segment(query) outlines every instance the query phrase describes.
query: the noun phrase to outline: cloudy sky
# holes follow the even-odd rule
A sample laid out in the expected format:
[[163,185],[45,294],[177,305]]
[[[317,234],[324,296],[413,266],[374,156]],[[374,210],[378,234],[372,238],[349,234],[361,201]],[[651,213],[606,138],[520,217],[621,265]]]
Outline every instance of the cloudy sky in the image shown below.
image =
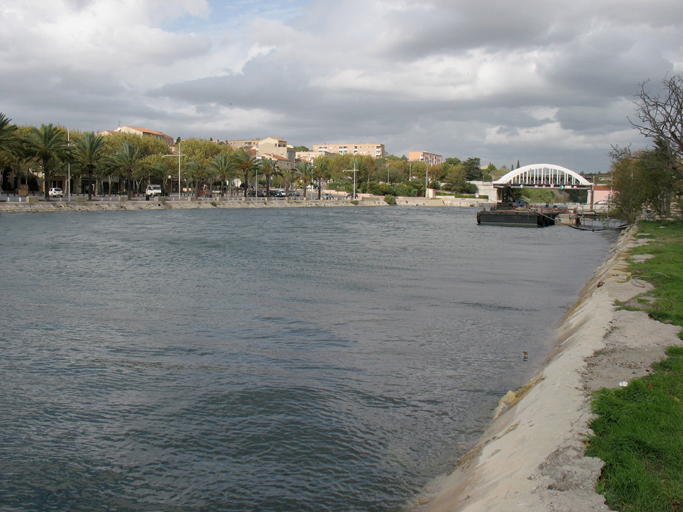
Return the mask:
[[277,136],[292,144],[311,146],[317,143],[384,143],[388,152],[399,156],[418,149],[463,159],[476,156],[495,165],[555,163],[580,172],[607,171],[611,144],[644,146],[647,142],[629,127],[639,83],[649,79],[658,86],[664,77],[683,73],[683,9],[680,0],[586,0],[555,2],[548,0],[436,0],[432,1],[394,0],[2,0],[0,12],[0,111],[19,124],[54,123],[81,130],[113,129],[120,123],[159,130],[175,137],[243,138]]

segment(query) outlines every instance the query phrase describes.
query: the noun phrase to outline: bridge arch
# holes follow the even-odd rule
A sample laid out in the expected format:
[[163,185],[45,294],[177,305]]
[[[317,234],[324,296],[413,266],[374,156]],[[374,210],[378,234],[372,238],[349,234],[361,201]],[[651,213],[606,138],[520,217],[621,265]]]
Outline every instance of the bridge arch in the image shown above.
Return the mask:
[[534,187],[535,188],[558,188],[591,189],[593,184],[577,173],[571,170],[561,166],[552,164],[531,164],[511,171],[492,183],[497,188],[503,188],[507,186],[514,188]]

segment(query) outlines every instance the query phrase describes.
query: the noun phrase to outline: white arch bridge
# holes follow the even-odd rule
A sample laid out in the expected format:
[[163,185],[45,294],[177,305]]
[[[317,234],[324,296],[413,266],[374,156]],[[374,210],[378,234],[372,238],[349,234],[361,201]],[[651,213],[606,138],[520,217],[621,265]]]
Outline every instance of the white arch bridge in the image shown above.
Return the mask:
[[592,184],[578,173],[558,165],[548,164],[533,164],[524,166],[509,172],[499,179],[493,182],[494,187],[499,188],[538,188],[561,189],[592,190]]

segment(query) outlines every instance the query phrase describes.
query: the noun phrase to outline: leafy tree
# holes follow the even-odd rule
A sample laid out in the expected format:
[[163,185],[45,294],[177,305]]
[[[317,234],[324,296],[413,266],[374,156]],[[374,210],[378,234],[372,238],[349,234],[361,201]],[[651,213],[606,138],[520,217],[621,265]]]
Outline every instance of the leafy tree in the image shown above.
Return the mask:
[[28,136],[24,139],[23,144],[26,157],[36,159],[41,163],[44,177],[44,189],[45,199],[49,201],[49,190],[54,170],[54,166],[62,159],[66,159],[69,154],[69,148],[67,144],[67,136],[64,130],[51,124],[46,125],[44,124],[39,128],[32,127]]
[[171,150],[168,144],[164,141],[155,137],[147,136],[142,137],[136,134],[121,132],[105,136],[105,145],[109,154],[113,154],[126,142],[140,149],[144,157],[156,155],[163,155],[170,154]]
[[208,166],[211,159],[222,151],[222,147],[208,140],[191,138],[182,142],[182,151],[188,158],[196,160],[201,166],[206,167]]
[[637,129],[646,137],[658,142],[661,147],[661,156],[665,157],[668,161],[670,169],[680,177],[683,177],[683,79],[680,75],[662,80],[663,91],[657,92],[648,91],[647,82],[640,83],[641,90],[638,96],[636,115],[639,122],[631,122],[632,126]]
[[92,185],[95,172],[102,169],[106,155],[106,150],[104,137],[89,132],[76,139],[73,149],[73,156],[75,163],[79,166],[81,170],[87,174],[89,178],[88,193],[88,200],[92,200]]
[[634,222],[645,206],[652,209],[659,218],[666,219],[671,215],[671,205],[674,199],[681,195],[682,180],[669,161],[667,143],[660,139],[653,150],[644,150],[631,154],[629,150],[616,148],[612,153],[613,162],[612,167],[612,184],[615,194],[613,202],[616,216],[630,222]]
[[461,165],[450,166],[447,175],[445,189],[458,193],[464,193],[468,186],[467,177],[464,167]]
[[294,149],[297,152],[307,152],[311,150],[308,147],[304,146],[295,146]]
[[483,177],[483,172],[481,168],[480,158],[468,158],[464,163],[464,167],[468,180],[471,181],[481,180]]
[[411,168],[410,172],[413,180],[421,180],[422,183],[424,183],[424,177],[427,170],[427,165],[423,162],[412,162]]
[[642,210],[645,199],[642,188],[640,170],[636,164],[636,159],[627,151],[621,152],[613,151],[612,154],[613,161],[611,165],[612,183],[614,190],[613,204],[615,209],[614,212],[615,216],[631,223],[635,221]]

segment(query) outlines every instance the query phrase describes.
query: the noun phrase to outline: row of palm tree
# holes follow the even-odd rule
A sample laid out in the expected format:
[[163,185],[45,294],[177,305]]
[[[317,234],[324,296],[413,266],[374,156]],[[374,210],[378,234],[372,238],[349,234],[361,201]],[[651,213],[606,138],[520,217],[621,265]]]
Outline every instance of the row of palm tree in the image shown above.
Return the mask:
[[[88,198],[92,200],[93,184],[102,183],[106,177],[110,177],[110,193],[112,176],[118,177],[129,197],[142,186],[142,181],[161,180],[166,186],[166,178],[173,174],[173,162],[162,157],[171,156],[170,147],[147,149],[134,137],[118,142],[116,147],[112,148],[112,139],[90,132],[78,134],[73,140],[69,140],[68,132],[64,128],[50,124],[33,127],[22,128],[22,133],[0,112],[0,152],[11,154],[21,161],[40,165],[45,185],[45,198],[49,200],[48,191],[56,172],[62,172],[67,163],[73,165],[74,174],[88,179]],[[181,158],[184,179],[188,180],[195,195],[208,185],[211,189],[216,181],[221,181],[221,191],[237,177],[243,182],[245,198],[248,194],[248,185],[254,177],[262,178],[265,182],[266,195],[270,195],[272,181],[277,178],[287,193],[298,183],[303,187],[305,199],[307,187],[316,182],[319,200],[324,183],[333,174],[332,160],[324,157],[317,159],[314,163],[298,162],[293,169],[279,166],[275,160],[257,157],[250,152],[241,150],[234,152],[228,147],[221,148],[207,141],[194,140],[194,145],[189,141],[183,143],[183,154]],[[353,164],[361,171],[368,163],[359,159]]]

